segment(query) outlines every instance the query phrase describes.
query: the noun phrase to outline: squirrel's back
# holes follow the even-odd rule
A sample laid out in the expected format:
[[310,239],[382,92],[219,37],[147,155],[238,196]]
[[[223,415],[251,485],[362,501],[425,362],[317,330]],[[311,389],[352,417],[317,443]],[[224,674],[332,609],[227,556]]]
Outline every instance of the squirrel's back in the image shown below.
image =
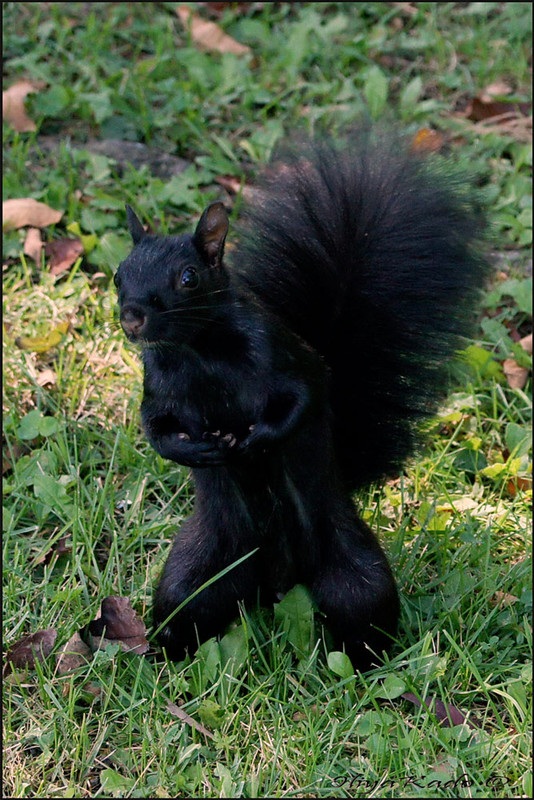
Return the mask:
[[417,445],[419,423],[435,411],[447,384],[447,363],[471,330],[476,300],[488,271],[480,252],[479,240],[483,226],[482,212],[471,202],[469,188],[430,158],[415,153],[397,137],[376,138],[362,132],[339,146],[330,142],[301,143],[286,150],[266,171],[254,200],[246,211],[239,244],[232,255],[233,269],[243,283],[293,331],[299,335],[323,356],[331,372],[331,401],[336,448],[344,479],[352,489],[396,472]]

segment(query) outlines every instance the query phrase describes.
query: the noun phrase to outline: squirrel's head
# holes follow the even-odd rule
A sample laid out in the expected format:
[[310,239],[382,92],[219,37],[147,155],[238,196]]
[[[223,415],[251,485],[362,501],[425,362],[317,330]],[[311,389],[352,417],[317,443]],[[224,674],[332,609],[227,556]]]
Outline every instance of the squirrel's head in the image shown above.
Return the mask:
[[204,210],[193,235],[169,236],[157,236],[146,233],[140,221],[131,208],[126,205],[128,226],[134,245],[133,250],[120,265],[113,278],[118,292],[121,325],[128,339],[146,346],[153,344],[189,344],[207,324],[216,320],[228,302],[227,292],[229,280],[223,261],[224,244],[228,228],[228,216],[222,203],[213,203]]

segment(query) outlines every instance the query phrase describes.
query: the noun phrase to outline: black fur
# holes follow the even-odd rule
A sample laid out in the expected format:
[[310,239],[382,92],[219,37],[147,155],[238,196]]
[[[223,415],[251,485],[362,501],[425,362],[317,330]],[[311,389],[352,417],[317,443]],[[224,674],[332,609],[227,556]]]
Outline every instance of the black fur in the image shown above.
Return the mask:
[[364,131],[338,147],[323,142],[305,143],[284,150],[260,182],[261,199],[248,210],[232,265],[241,285],[249,287],[260,301],[324,357],[332,373],[330,400],[333,412],[336,453],[347,486],[353,489],[397,473],[417,445],[420,422],[434,413],[445,392],[448,378],[447,362],[473,329],[475,303],[489,269],[479,246],[485,223],[471,186],[447,166],[411,151],[398,135],[377,136]]
[[[338,151],[332,144],[309,145],[268,170],[255,206],[249,210],[230,269],[222,261],[228,220],[220,203],[205,210],[193,236],[156,237],[146,234],[130,209],[127,220],[136,246],[117,272],[122,325],[129,339],[142,344],[145,373],[142,418],[149,441],[162,456],[194,468],[196,509],[177,536],[156,592],[153,618],[169,655],[178,658],[205,638],[221,632],[236,614],[238,601],[270,600],[297,582],[308,585],[339,647],[345,646],[356,668],[367,668],[395,635],[399,608],[397,592],[387,561],[371,530],[357,516],[348,490],[395,470],[414,448],[418,422],[434,410],[445,384],[445,364],[466,332],[476,290],[482,282],[484,267],[473,246],[481,226],[476,216],[446,180],[416,156],[396,145],[372,144],[364,137],[356,151]],[[257,547],[256,553],[196,596],[166,623],[173,611],[210,578]]]

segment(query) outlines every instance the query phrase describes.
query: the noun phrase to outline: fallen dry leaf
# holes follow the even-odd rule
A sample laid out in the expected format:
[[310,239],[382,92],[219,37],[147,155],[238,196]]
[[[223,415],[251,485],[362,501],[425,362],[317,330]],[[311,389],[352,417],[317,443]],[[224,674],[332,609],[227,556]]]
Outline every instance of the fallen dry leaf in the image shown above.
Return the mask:
[[[2,474],[4,474],[12,469],[13,465],[11,459],[12,457],[15,462],[23,455],[28,452],[28,447],[20,443],[14,443],[11,448],[9,455],[4,455],[2,463]],[[8,453],[7,447],[4,447],[4,454]]]
[[30,118],[27,113],[25,107],[25,98],[29,94],[37,91],[45,85],[41,82],[33,82],[25,80],[16,83],[3,92],[3,115],[5,120],[18,132],[27,132],[36,130],[36,125]]
[[484,102],[491,102],[496,97],[505,96],[511,93],[512,89],[505,81],[497,80],[483,89],[479,94],[480,99]]
[[518,602],[518,597],[505,592],[501,590],[497,590],[489,601],[494,605],[498,605],[506,607]]
[[55,545],[54,550],[57,555],[64,555],[68,554],[72,552],[72,548],[70,544],[70,539],[67,535],[59,539]]
[[[303,711],[295,711],[292,717],[294,721],[302,721],[307,719],[308,714]],[[313,704],[308,707],[310,712],[311,711],[315,713],[319,710],[317,704]]]
[[522,338],[518,342],[523,349],[530,355],[532,355],[533,343],[533,335],[532,333]]
[[222,175],[215,178],[215,181],[225,189],[233,194],[237,194],[241,191],[242,184],[241,180],[235,176],[226,176]]
[[442,505],[436,505],[436,511],[439,512],[449,511],[464,512],[468,510],[472,510],[477,507],[478,507],[479,503],[471,497],[463,497]]
[[506,377],[508,384],[511,388],[517,388],[522,389],[526,384],[528,378],[529,370],[517,364],[517,362],[513,359],[509,358],[504,360],[503,365],[503,371]]
[[69,269],[83,253],[84,249],[82,241],[78,238],[64,238],[51,241],[45,245],[45,254],[50,260],[50,273],[54,275],[58,275]]
[[220,176],[215,178],[215,181],[227,191],[230,195],[239,194],[249,202],[261,202],[262,198],[264,195],[263,191],[257,188],[243,184],[241,180],[234,176]]
[[519,142],[530,144],[532,143],[532,116],[524,116],[518,113],[513,112],[474,123],[475,127],[485,134],[490,133],[495,133],[499,135],[505,135]]
[[57,375],[54,370],[50,369],[46,369],[37,373],[36,382],[39,386],[43,387],[48,385],[52,385],[56,384],[57,380]]
[[34,262],[38,264],[40,263],[41,253],[43,245],[40,229],[32,227],[28,229],[24,245],[24,254],[30,257]]
[[33,563],[34,567],[41,563],[49,564],[54,555],[59,556],[69,554],[72,552],[69,537],[65,536],[60,538],[49,550],[41,554],[34,559]]
[[444,142],[444,138],[443,135],[436,131],[428,128],[422,128],[415,135],[412,142],[411,149],[416,152],[420,152],[424,153],[429,152],[439,152],[443,146]]
[[241,55],[252,52],[249,47],[238,42],[228,35],[215,23],[204,19],[193,12],[189,6],[180,3],[175,10],[185,28],[190,31],[193,41],[201,47],[211,51],[217,51],[223,53],[232,53],[236,55]]
[[[229,2],[211,2],[202,2],[201,5],[208,8],[213,14],[219,17],[223,14]],[[250,2],[232,2],[232,8],[233,12],[237,11],[240,12],[245,10],[253,4]],[[264,4],[260,2],[255,4],[256,12],[262,9]]]
[[522,116],[526,117],[529,116],[531,107],[529,103],[523,102],[508,102],[495,99],[492,95],[479,94],[473,98],[465,113],[466,117],[470,120],[476,122],[484,121],[498,117],[501,117],[503,122],[511,117]]
[[56,346],[62,341],[63,337],[67,332],[69,327],[69,322],[62,322],[46,335],[38,337],[27,337],[23,336],[15,338],[15,344],[21,349],[39,353],[44,353]]
[[146,627],[141,619],[132,608],[128,597],[110,596],[103,600],[101,608],[101,615],[89,624],[88,628],[93,639],[92,644],[93,649],[104,649],[108,643],[119,643],[124,651],[134,651],[138,654],[146,653],[150,647],[146,636]]
[[[503,361],[503,370],[508,382],[509,386],[513,388],[524,388],[528,379],[529,371],[528,369],[520,366],[515,360],[510,358]],[[518,342],[525,352],[532,356],[532,333],[520,339]]]
[[90,695],[95,699],[101,696],[102,692],[102,686],[97,683],[93,681],[91,681],[83,685],[83,691]]
[[478,727],[467,719],[461,711],[451,704],[446,704],[438,698],[426,698],[421,702],[417,696],[410,692],[405,692],[400,696],[420,708],[424,704],[436,717],[441,724],[445,727],[449,727],[465,723],[472,728]]
[[11,229],[16,229],[27,226],[42,228],[55,223],[59,222],[64,213],[51,208],[47,205],[32,198],[19,198],[9,200],[3,201],[3,225]]
[[57,637],[57,632],[54,628],[49,628],[24,637],[15,643],[8,652],[6,658],[6,670],[10,671],[12,665],[16,668],[20,669],[25,667],[34,668],[36,659],[42,662],[50,653],[53,647]]
[[77,631],[60,650],[56,657],[58,673],[64,675],[90,662],[91,658],[91,651],[88,645],[81,639],[80,635]]
[[532,489],[532,478],[530,477],[515,476],[514,478],[509,480],[506,485],[506,490],[510,496],[515,497],[518,491],[528,491]]
[[184,722],[209,738],[213,740],[215,737],[207,728],[193,718],[177,705],[169,701],[168,700],[166,707],[167,711]]
[[396,7],[399,11],[399,12],[404,14],[409,17],[413,16],[413,15],[417,14],[417,9],[414,3],[406,2],[394,2],[392,5]]

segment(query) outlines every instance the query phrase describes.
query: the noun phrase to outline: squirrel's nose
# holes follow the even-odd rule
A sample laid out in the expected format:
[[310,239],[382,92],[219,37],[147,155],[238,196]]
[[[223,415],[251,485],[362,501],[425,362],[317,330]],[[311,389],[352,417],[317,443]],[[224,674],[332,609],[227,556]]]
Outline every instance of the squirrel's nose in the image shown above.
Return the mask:
[[134,306],[128,306],[121,310],[120,317],[121,326],[127,335],[136,337],[140,335],[146,322],[146,315],[142,309]]

